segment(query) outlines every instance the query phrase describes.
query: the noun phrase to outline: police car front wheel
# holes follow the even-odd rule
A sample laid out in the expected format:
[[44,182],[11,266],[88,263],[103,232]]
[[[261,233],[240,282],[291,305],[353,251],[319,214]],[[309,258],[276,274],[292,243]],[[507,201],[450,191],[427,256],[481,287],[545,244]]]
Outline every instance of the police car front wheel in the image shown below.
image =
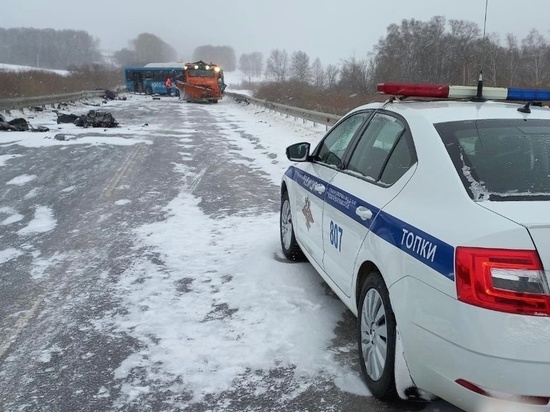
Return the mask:
[[358,309],[358,342],[361,367],[364,378],[371,393],[379,399],[390,400],[398,398],[395,383],[395,374],[394,370],[395,360],[396,326],[395,317],[390,303],[389,294],[382,277],[379,272],[373,271],[368,276],[363,286]]
[[304,256],[296,240],[293,225],[291,210],[288,194],[286,191],[282,194],[281,200],[280,219],[280,237],[283,253],[288,260],[300,260],[304,258]]

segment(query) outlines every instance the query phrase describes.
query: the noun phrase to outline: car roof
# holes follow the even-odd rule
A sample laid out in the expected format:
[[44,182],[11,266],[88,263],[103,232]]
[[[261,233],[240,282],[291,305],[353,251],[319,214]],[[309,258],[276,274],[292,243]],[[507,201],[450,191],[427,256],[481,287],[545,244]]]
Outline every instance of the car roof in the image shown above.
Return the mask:
[[517,111],[518,108],[524,107],[524,104],[495,101],[477,102],[468,101],[440,100],[431,101],[421,100],[395,100],[382,103],[373,103],[362,106],[353,111],[368,109],[383,109],[395,112],[404,116],[421,116],[433,124],[456,121],[479,119],[527,119],[531,118],[542,119],[550,119],[550,109],[546,106],[544,107],[530,106],[531,113],[528,114]]

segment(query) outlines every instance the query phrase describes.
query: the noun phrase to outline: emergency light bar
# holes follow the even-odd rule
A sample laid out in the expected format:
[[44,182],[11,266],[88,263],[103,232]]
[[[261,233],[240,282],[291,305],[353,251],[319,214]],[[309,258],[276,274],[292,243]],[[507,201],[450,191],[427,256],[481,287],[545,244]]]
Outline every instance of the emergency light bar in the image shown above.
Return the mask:
[[[417,84],[405,83],[379,83],[377,86],[377,91],[383,94],[411,97],[450,98],[458,99],[475,98],[478,90],[476,86],[462,86],[440,85]],[[483,93],[482,97],[486,99],[497,100],[528,101],[550,101],[550,90],[511,88],[483,87],[482,91]]]

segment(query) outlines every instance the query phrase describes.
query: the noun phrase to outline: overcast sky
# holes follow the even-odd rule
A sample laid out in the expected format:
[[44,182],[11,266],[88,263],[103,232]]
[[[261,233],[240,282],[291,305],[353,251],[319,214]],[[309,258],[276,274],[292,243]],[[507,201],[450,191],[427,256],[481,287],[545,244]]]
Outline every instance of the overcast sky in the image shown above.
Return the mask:
[[[189,59],[195,47],[206,44],[232,46],[238,58],[239,54],[260,51],[267,57],[272,49],[279,48],[291,52],[299,50],[306,52],[312,61],[318,56],[324,65],[350,57],[365,58],[379,38],[385,35],[387,26],[411,18],[426,21],[437,14],[447,18],[473,21],[483,28],[485,0],[270,0],[173,0],[155,1],[131,0],[2,0],[0,16],[0,28],[25,27],[84,30],[100,40],[100,49],[114,51],[128,46],[129,41],[144,32],[153,33],[175,48],[181,60]],[[538,30],[549,39],[550,0],[489,0],[487,33],[499,33],[502,40],[509,31],[523,39],[533,27]]]

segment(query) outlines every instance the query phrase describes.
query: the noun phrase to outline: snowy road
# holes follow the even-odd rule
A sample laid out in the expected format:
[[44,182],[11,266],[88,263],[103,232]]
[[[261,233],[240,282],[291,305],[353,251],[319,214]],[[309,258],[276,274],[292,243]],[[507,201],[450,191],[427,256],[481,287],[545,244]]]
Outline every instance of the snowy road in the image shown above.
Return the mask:
[[[51,133],[2,133],[0,142],[0,411],[351,411],[456,410],[439,401],[428,405],[383,405],[369,395],[358,374],[354,318],[329,290],[308,263],[286,263],[278,250],[279,179],[289,163],[284,156],[285,146],[298,141],[317,142],[325,130],[225,100],[216,105],[193,105],[166,98],[156,101],[144,96],[129,96],[129,100],[112,102],[103,109],[111,111],[122,126],[116,129],[80,129],[72,125],[56,126],[53,113],[39,113],[31,123],[52,126]],[[84,114],[90,107],[71,107],[74,114]],[[63,132],[69,140],[59,141],[49,138]]]

